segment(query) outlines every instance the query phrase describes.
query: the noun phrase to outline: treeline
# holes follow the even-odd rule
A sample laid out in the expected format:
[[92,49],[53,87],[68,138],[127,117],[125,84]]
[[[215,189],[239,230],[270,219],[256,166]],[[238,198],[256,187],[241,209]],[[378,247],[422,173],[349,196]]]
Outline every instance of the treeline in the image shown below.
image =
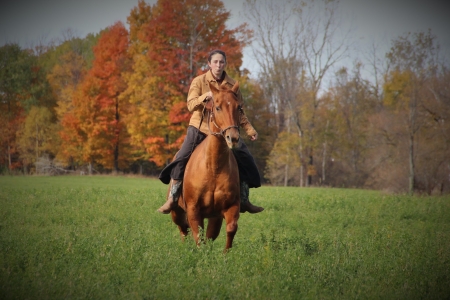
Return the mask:
[[[62,42],[22,50],[17,44],[8,44],[0,48],[0,166],[4,172],[43,173],[65,173],[69,172],[100,173],[118,172],[156,175],[173,156],[182,143],[190,115],[186,108],[187,91],[193,78],[207,70],[207,53],[218,47],[227,53],[228,65],[227,72],[239,81],[245,100],[246,113],[259,134],[259,140],[248,144],[267,183],[275,185],[357,187],[384,189],[397,192],[448,193],[450,189],[450,74],[447,65],[440,60],[438,43],[432,32],[407,34],[393,41],[390,50],[380,58],[374,51],[366,63],[357,61],[350,67],[340,66],[349,52],[350,36],[337,31],[337,2],[278,5],[272,2],[247,0],[244,7],[247,22],[234,29],[229,29],[226,23],[230,16],[221,1],[192,0],[188,1],[159,0],[153,7],[140,0],[127,17],[128,29],[119,22],[98,33],[79,38],[67,34]],[[249,72],[241,67],[244,47],[252,50],[259,69],[258,78],[251,78]],[[362,76],[368,66],[373,71],[369,79]]]

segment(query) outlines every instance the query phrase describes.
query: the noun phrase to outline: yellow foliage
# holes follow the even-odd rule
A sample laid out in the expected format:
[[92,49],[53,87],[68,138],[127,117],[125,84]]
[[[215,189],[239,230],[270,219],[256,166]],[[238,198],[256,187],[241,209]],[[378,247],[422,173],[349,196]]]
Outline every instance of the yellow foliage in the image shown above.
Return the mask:
[[45,153],[54,153],[56,152],[54,148],[57,135],[55,125],[52,121],[52,115],[49,109],[45,107],[39,107],[33,106],[30,110],[23,125],[17,133],[18,142],[18,146],[20,150],[20,156],[26,163],[31,164],[35,163],[37,159]]
[[408,71],[392,71],[387,77],[385,81],[384,88],[384,97],[383,101],[386,106],[396,109],[400,108],[409,103],[412,93],[413,86],[414,82],[413,74]]

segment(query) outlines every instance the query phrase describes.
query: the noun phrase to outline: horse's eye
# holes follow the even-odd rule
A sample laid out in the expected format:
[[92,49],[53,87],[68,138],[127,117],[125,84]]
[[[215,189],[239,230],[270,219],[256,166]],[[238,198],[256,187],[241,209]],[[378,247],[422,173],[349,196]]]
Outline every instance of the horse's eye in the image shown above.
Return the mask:
[[241,113],[243,113],[243,110],[241,105],[238,105],[238,111]]
[[221,110],[220,107],[217,106],[216,109],[216,111],[220,111]]

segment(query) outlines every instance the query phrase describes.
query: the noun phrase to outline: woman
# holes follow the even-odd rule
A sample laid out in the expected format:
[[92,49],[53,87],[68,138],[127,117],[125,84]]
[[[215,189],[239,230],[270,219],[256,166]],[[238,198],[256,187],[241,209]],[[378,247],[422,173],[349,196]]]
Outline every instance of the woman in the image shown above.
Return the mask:
[[[194,114],[191,116],[185,139],[174,161],[164,168],[159,177],[162,182],[166,184],[171,183],[167,202],[157,211],[167,215],[171,210],[177,206],[177,202],[180,195],[184,171],[190,156],[197,145],[201,143],[209,133],[209,130],[206,122],[202,122],[202,113],[203,109],[212,98],[212,93],[208,85],[213,85],[218,89],[221,84],[225,84],[231,87],[234,85],[235,81],[227,75],[224,69],[226,65],[226,56],[224,52],[220,50],[213,50],[208,57],[208,62],[209,70],[204,74],[197,77],[192,81],[188,95],[187,104],[188,110]],[[233,151],[235,157],[239,168],[241,197],[241,212],[259,213],[265,208],[255,206],[249,202],[249,187],[257,187],[261,186],[259,173],[253,158],[246,145],[242,142],[241,147]],[[242,114],[240,126],[244,129],[252,141],[256,140],[258,136],[257,132],[250,123],[244,113]],[[238,90],[238,100],[242,105],[243,102],[241,93]]]

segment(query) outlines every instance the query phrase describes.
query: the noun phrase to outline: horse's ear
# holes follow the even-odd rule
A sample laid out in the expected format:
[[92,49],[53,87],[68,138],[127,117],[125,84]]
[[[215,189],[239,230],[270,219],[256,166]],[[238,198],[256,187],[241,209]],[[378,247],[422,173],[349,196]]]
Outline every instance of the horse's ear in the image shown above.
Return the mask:
[[232,88],[233,89],[231,89],[233,93],[237,94],[237,92],[239,88],[239,83],[237,80],[236,82]]

